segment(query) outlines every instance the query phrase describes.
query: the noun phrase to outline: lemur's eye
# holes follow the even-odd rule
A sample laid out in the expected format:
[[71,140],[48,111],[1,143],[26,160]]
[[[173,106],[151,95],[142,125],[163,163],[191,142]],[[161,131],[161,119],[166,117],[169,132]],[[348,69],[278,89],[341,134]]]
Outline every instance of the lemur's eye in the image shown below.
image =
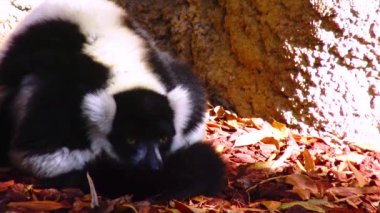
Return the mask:
[[136,143],[136,139],[130,138],[129,138],[125,141],[130,145],[134,145]]
[[168,141],[168,137],[161,137],[159,142],[161,143],[159,144],[165,145],[163,144],[167,144],[169,140]]

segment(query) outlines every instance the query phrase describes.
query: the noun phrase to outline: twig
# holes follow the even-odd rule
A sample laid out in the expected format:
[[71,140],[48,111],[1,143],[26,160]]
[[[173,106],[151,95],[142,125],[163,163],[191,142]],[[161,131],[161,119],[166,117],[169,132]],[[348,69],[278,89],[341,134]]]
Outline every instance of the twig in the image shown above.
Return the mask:
[[92,179],[88,172],[86,174],[88,182],[90,188],[91,200],[91,208],[99,207],[99,202],[96,190]]

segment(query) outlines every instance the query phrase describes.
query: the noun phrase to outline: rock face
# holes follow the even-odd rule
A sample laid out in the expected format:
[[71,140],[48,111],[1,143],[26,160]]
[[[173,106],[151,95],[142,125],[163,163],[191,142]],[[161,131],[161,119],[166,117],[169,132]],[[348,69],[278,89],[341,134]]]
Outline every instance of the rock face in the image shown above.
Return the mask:
[[304,133],[331,134],[350,141],[358,141],[380,144],[379,126],[380,122],[380,83],[379,79],[380,63],[380,1],[376,0],[332,0],[270,0],[266,1],[254,0],[158,0],[131,0],[128,9],[155,38],[162,47],[169,47],[182,58],[193,63],[195,70],[207,86],[212,95],[216,95],[225,100],[242,116],[257,116],[284,122]]
[[0,45],[4,42],[5,38],[10,32],[17,24],[28,12],[30,10],[44,0],[1,0],[0,3]]
[[[284,122],[303,133],[334,135],[345,140],[366,142],[380,146],[380,97],[380,1],[374,0],[236,0],[114,0],[126,8],[154,38],[159,47],[174,53],[184,60],[193,64],[195,71],[207,87],[212,98],[234,109],[242,116],[254,116]],[[12,5],[18,2],[31,2],[26,0],[12,0]]]

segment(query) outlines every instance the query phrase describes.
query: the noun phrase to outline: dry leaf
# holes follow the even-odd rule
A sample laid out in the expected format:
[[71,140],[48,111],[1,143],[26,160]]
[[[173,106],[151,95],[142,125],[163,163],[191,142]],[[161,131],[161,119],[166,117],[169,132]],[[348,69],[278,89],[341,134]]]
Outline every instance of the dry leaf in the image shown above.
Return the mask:
[[265,206],[270,212],[270,213],[279,212],[281,207],[281,202],[277,201],[261,201],[261,204]]
[[371,186],[367,187],[361,187],[363,188],[355,187],[333,187],[326,190],[326,192],[331,193],[335,195],[345,197],[356,196],[366,194],[380,194],[380,186]]
[[358,182],[358,186],[360,187],[364,187],[366,184],[367,183],[365,178],[361,172],[357,169],[348,161],[347,162],[347,163],[350,169],[354,174],[356,179]]
[[274,162],[268,161],[266,162],[257,162],[250,164],[251,165],[247,168],[251,169],[256,170],[261,170],[270,169],[273,163]]
[[283,166],[284,162],[297,150],[298,150],[298,146],[293,139],[291,139],[287,142],[289,142],[289,146],[286,148],[282,156],[281,156],[273,163],[271,168],[274,169],[278,168],[279,167]]
[[336,156],[336,159],[342,161],[349,161],[357,164],[361,164],[362,162],[362,161],[367,157],[361,154],[359,154],[355,152],[350,152],[350,153],[343,155]]
[[177,209],[182,213],[206,213],[207,211],[206,209],[202,209],[193,207],[185,204],[181,202],[176,200],[172,200],[171,202],[170,200],[170,206]]
[[58,202],[52,201],[28,201],[24,202],[12,202],[8,203],[7,207],[19,207],[26,208],[31,210],[40,211],[52,211],[64,208],[69,208],[71,207]]
[[296,201],[292,202],[284,203],[281,205],[281,209],[285,210],[294,206],[299,205],[308,210],[317,212],[324,213],[325,211],[324,209],[319,206],[325,206],[330,208],[334,207],[334,205],[325,200],[309,200],[307,201]]
[[295,160],[296,165],[298,169],[299,169],[303,172],[307,172],[305,168],[301,163],[299,160]]
[[271,144],[277,147],[276,148],[278,151],[283,145],[283,143],[282,143],[278,140],[273,137],[266,137],[261,140],[261,141],[266,144]]
[[0,192],[5,191],[11,186],[12,186],[16,183],[15,182],[14,180],[10,180],[5,182],[0,182]]
[[275,121],[273,121],[272,125],[273,129],[274,137],[278,140],[284,139],[288,137],[290,132],[290,131],[286,126],[285,124]]
[[244,134],[237,138],[234,144],[235,147],[250,145],[252,145],[260,141],[264,138],[266,137],[270,137],[272,134],[273,133],[263,130],[257,130],[253,129],[252,131],[246,134]]
[[305,165],[305,169],[309,172],[311,172],[315,170],[315,163],[312,157],[311,156],[311,155],[307,149],[306,149],[302,152],[303,156]]
[[318,192],[318,188],[314,180],[307,176],[302,174],[295,174],[291,175],[288,175],[285,180],[286,183],[293,185],[293,189],[292,191],[298,194],[300,197],[301,198],[305,200],[310,198],[310,193],[317,195],[319,191]]

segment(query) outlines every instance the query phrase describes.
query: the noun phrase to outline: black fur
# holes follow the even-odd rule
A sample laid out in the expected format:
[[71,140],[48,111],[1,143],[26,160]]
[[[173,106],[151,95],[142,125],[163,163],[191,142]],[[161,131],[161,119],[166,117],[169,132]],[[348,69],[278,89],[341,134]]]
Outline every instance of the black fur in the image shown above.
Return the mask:
[[[182,149],[170,156],[165,160],[163,169],[159,171],[144,170],[139,168],[129,167],[110,160],[101,159],[89,165],[87,169],[94,182],[97,192],[101,195],[111,197],[116,197],[132,193],[134,200],[139,200],[149,198],[156,200],[181,199],[202,194],[203,195],[217,195],[224,186],[226,182],[225,177],[225,167],[223,162],[213,148],[206,144],[202,143],[197,143],[185,149]],[[67,185],[78,187],[87,192],[89,191],[86,175],[86,170],[73,172],[54,178],[40,180],[37,186],[49,187],[54,186],[66,187]]]
[[82,47],[86,40],[76,25],[64,21],[54,20],[34,25],[21,34],[12,39],[11,46],[0,64],[0,84],[10,88],[18,88],[24,77],[31,74],[39,83],[31,102],[27,107],[28,112],[21,126],[13,130],[16,134],[11,145],[22,150],[34,150],[41,153],[50,152],[63,146],[70,148],[87,148],[89,143],[86,134],[84,120],[81,116],[81,111],[80,107],[84,94],[94,91],[105,86],[108,76],[107,68],[100,64],[96,63],[88,56],[82,53]]
[[[127,162],[131,161],[130,157],[136,152],[136,146],[141,143],[151,143],[158,142],[160,138],[165,137],[169,139],[175,135],[173,120],[174,113],[170,107],[166,97],[145,89],[136,89],[118,94],[114,97],[117,105],[120,110],[117,110],[114,120],[112,130],[109,137],[115,147],[115,151]],[[165,144],[161,144],[161,148],[162,152],[168,152],[171,141],[169,141]],[[131,145],[126,143],[126,139],[136,140],[136,144]]]

